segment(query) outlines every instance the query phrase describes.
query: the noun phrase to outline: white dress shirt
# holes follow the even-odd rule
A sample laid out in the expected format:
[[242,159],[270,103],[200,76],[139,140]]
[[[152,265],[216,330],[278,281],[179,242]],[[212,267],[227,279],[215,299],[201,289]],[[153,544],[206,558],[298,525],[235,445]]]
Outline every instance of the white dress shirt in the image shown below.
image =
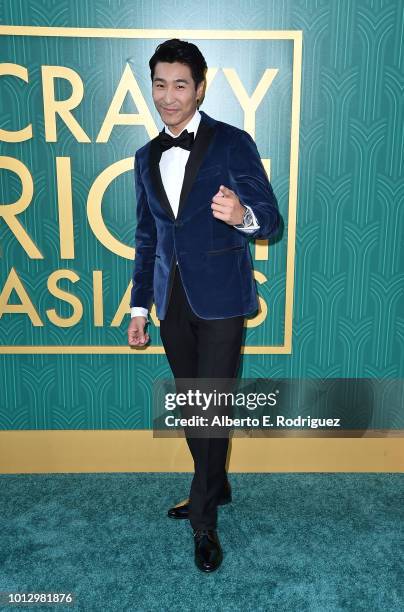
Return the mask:
[[[180,195],[184,178],[185,168],[190,152],[180,147],[175,146],[167,150],[162,153],[159,165],[163,185],[175,217],[177,217],[179,205]],[[187,129],[189,133],[193,132],[195,139],[201,118],[200,112],[196,110],[192,118],[183,129]],[[253,223],[247,227],[233,226],[238,230],[249,234],[259,228],[256,218],[250,206],[244,205],[252,213]],[[131,317],[140,316],[148,317],[148,310],[142,307],[135,306],[131,308]],[[175,138],[179,136],[172,133],[165,124],[164,129],[166,133]]]

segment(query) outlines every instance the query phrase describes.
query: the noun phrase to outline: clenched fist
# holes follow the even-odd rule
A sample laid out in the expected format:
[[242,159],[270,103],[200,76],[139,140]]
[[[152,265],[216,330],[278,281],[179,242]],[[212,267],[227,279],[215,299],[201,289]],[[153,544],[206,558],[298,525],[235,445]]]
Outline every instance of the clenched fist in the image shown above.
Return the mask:
[[150,339],[149,334],[145,330],[147,322],[146,318],[142,316],[138,316],[131,318],[128,328],[128,342],[131,347],[140,348],[144,346],[148,343]]

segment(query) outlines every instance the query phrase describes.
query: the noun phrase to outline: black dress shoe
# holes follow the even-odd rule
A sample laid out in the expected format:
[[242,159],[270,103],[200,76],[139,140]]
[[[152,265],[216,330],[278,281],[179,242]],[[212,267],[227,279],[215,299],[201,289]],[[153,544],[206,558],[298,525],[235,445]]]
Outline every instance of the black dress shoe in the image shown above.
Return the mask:
[[197,529],[194,530],[195,550],[195,563],[198,568],[199,569],[204,572],[213,572],[219,567],[222,561],[222,551],[216,530]]
[[[189,519],[189,499],[184,502],[181,502],[167,511],[167,516],[174,519]],[[229,481],[227,481],[223,491],[223,493],[218,502],[218,505],[225,505],[232,502],[232,496],[231,487]]]

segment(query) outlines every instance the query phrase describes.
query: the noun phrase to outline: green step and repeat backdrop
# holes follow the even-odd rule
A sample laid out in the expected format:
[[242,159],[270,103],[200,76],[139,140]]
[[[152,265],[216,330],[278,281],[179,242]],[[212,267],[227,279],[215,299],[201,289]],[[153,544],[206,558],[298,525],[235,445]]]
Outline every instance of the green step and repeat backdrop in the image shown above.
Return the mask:
[[[0,430],[79,429],[150,429],[154,382],[171,374],[161,345],[154,311],[151,329],[152,343],[146,351],[133,351],[127,345],[131,275],[133,266],[136,198],[133,172],[134,152],[162,129],[161,120],[153,106],[148,61],[158,43],[175,36],[197,43],[209,65],[206,96],[201,109],[209,115],[247,130],[254,138],[276,194],[284,221],[283,238],[276,243],[250,242],[261,306],[259,314],[247,321],[241,376],[250,379],[382,379],[395,385],[387,400],[373,402],[372,409],[346,415],[345,429],[403,429],[404,325],[404,182],[402,177],[404,141],[404,14],[402,1],[362,0],[207,1],[159,2],[123,0],[0,1],[0,355],[2,378],[0,397]],[[306,404],[304,410],[312,416],[321,416],[321,402]]]

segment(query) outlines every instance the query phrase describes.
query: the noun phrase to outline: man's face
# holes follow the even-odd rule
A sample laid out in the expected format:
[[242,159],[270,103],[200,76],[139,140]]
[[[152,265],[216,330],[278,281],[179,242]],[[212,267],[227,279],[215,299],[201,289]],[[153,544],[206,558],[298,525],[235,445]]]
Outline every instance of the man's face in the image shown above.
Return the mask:
[[166,62],[158,62],[155,67],[152,88],[152,94],[154,103],[163,121],[169,128],[173,134],[179,134],[192,117],[195,112],[197,105],[197,99],[202,97],[204,82],[200,83],[196,90],[190,66],[177,62],[170,63]]

